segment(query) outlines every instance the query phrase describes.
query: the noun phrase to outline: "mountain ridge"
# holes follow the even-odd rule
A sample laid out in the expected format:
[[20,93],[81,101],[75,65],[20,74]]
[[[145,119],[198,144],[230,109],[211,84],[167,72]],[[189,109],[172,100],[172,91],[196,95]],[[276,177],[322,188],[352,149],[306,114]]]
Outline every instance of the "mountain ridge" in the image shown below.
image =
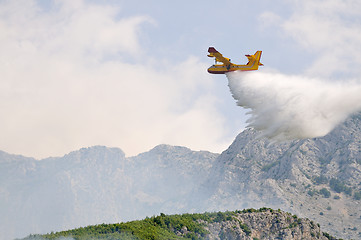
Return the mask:
[[319,222],[326,231],[338,237],[356,239],[361,237],[360,201],[361,197],[360,181],[361,177],[361,114],[354,114],[325,137],[279,143],[275,143],[260,137],[260,133],[250,129],[246,129],[238,135],[228,149],[219,154],[203,151],[193,151],[187,148],[167,145],[159,145],[147,152],[128,158],[121,149],[98,146],[83,148],[60,157],[53,157],[40,160],[0,152],[0,214],[7,217],[0,219],[0,240],[24,236],[34,232],[41,233],[95,224],[135,220],[163,212],[167,214],[176,214],[188,212],[218,211],[238,209],[267,207],[278,208]]

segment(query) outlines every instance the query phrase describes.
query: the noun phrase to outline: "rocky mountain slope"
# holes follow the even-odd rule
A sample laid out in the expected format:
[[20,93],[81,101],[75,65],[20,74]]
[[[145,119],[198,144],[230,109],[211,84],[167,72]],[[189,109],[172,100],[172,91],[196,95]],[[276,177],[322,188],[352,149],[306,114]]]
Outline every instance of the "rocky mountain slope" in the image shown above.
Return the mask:
[[0,152],[0,216],[0,239],[11,239],[15,237],[23,237],[31,233],[43,233],[68,229],[93,224],[127,221],[155,215],[163,212],[167,214],[227,210],[265,207],[279,208],[320,223],[323,229],[333,235],[348,239],[361,239],[361,223],[361,114],[351,117],[325,137],[280,143],[274,143],[259,137],[259,133],[251,129],[247,129],[239,134],[231,146],[220,155],[207,152],[195,152],[183,147],[160,145],[149,151],[134,157],[126,157],[120,149],[101,147],[84,148],[61,157],[38,160]]
[[282,239],[286,240],[307,239],[336,239],[326,233],[321,232],[319,224],[316,224],[308,219],[303,219],[299,218],[295,215],[277,210],[262,208],[258,210],[250,209],[240,211],[197,214],[193,214],[173,215],[169,216],[162,214],[160,216],[148,218],[144,220],[131,222],[105,225],[105,224],[98,225],[55,233],[40,235],[32,235],[22,240],[35,240],[58,239],[70,238],[78,240],[87,239],[155,239],[163,240],[178,239],[197,239],[214,240],[221,239],[234,240],[243,239],[247,240],[264,239]]
[[319,222],[324,229],[339,237],[361,239],[361,119],[360,114],[351,117],[325,137],[281,143],[273,143],[265,139],[258,139],[258,133],[249,129],[240,134],[229,148],[217,159],[212,168],[209,180],[211,184],[204,186],[211,194],[206,197],[206,206],[217,207],[221,210],[230,209],[242,209],[250,206],[255,207],[265,206],[282,209]]

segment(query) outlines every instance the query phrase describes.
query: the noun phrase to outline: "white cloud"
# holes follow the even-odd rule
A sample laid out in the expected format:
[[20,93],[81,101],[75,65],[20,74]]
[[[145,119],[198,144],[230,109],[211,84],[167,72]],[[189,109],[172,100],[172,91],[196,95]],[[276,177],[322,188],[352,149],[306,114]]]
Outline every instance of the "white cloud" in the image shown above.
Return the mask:
[[[215,151],[222,151],[227,146],[222,142],[223,132],[223,117],[219,115],[213,106],[216,99],[206,92],[212,90],[212,85],[203,65],[198,59],[192,57],[177,65],[165,60],[157,62],[155,56],[147,56],[142,49],[139,34],[144,23],[153,23],[152,19],[147,16],[121,17],[119,9],[112,6],[85,4],[81,1],[57,1],[57,5],[50,10],[45,12],[38,7],[35,1],[10,1],[1,3],[0,9],[0,72],[2,79],[0,86],[0,107],[1,111],[0,130],[2,137],[0,141],[0,149],[13,153],[18,153],[39,158],[51,155],[61,155],[78,148],[98,144],[120,147],[129,155],[145,151],[161,143],[184,145],[196,149],[205,149]],[[199,88],[205,89],[201,95]]]
[[[293,11],[289,18],[283,17],[283,21],[276,21],[287,35],[292,37],[296,42],[310,53],[310,61],[314,62],[307,71],[307,74],[328,77],[342,73],[351,76],[359,76],[361,72],[360,63],[361,65],[361,57],[359,53],[361,50],[361,16],[359,12],[361,8],[361,2],[353,0],[335,0],[327,1],[323,0],[319,1],[304,0],[304,1],[295,0],[290,2],[292,7]],[[271,15],[273,20],[278,18],[268,13],[265,16]]]

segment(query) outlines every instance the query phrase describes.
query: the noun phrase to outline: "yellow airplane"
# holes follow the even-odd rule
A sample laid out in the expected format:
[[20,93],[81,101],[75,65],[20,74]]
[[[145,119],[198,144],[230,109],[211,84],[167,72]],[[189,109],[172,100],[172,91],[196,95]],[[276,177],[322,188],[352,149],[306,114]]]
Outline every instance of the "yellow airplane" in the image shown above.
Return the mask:
[[[258,70],[258,66],[263,66],[263,65],[260,61],[262,51],[258,51],[253,55],[244,55],[248,58],[248,62],[246,65],[242,65],[232,64],[231,59],[223,57],[221,53],[220,53],[213,47],[209,47],[208,51],[209,53],[208,57],[215,57],[215,64],[208,68],[208,72],[214,74],[223,74],[225,73],[239,70],[240,71],[245,71]],[[217,64],[218,62],[222,62],[224,64]]]

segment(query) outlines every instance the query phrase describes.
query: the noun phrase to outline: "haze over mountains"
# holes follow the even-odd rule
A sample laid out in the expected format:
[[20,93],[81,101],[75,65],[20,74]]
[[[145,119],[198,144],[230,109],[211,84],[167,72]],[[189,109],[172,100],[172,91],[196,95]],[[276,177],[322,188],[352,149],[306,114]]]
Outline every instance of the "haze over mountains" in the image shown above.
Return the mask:
[[0,215],[0,239],[11,239],[17,237],[23,237],[31,233],[44,233],[94,224],[117,222],[138,219],[158,214],[162,212],[167,214],[176,213],[214,211],[266,207],[279,208],[320,223],[322,229],[337,237],[360,239],[361,225],[361,184],[361,113],[350,117],[325,137],[279,143],[272,143],[263,138],[259,138],[259,133],[249,128],[238,135],[230,147],[221,154],[191,150],[183,147],[160,145],[150,151],[127,159],[121,149],[98,146],[80,149],[62,157],[39,160],[0,152]]

